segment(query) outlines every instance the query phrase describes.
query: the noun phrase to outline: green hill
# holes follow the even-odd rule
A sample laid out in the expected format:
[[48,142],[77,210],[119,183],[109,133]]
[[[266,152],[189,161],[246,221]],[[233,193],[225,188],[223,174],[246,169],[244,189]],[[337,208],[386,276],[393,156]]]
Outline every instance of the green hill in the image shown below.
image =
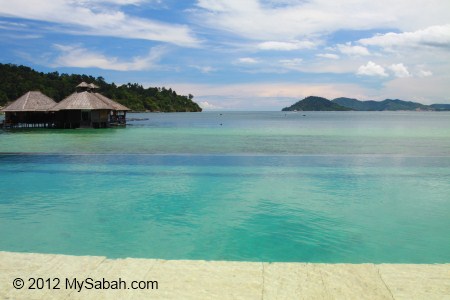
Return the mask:
[[331,101],[339,105],[350,108],[354,110],[361,111],[387,111],[410,110],[436,110],[431,106],[429,106],[414,102],[408,101],[387,99],[383,101],[361,101],[356,99],[341,97],[342,98],[337,98]]
[[342,106],[327,99],[320,97],[314,96],[310,96],[296,103],[289,107],[283,108],[282,111],[348,111],[353,109]]
[[126,106],[135,111],[185,112],[198,112],[202,111],[199,105],[193,101],[193,95],[184,96],[179,95],[171,89],[152,87],[146,88],[136,83],[130,83],[118,86],[113,83],[108,83],[101,77],[95,77],[86,75],[70,74],[59,74],[58,72],[46,73],[38,72],[26,66],[19,66],[11,64],[0,64],[0,106],[13,101],[29,91],[38,90],[58,102],[74,92],[77,85],[83,81],[95,84],[100,87],[99,92],[108,97]]
[[436,110],[439,111],[450,111],[450,104],[433,104],[429,106]]
[[374,110],[380,110],[381,107],[378,101],[360,101],[356,99],[350,98],[340,97],[342,98],[337,98],[331,101],[342,106],[350,108],[357,111]]

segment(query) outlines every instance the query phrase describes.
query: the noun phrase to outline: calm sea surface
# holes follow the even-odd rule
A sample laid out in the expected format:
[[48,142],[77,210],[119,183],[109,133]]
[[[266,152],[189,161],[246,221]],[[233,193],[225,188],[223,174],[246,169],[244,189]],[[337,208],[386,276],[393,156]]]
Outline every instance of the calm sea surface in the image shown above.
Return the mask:
[[205,112],[200,113],[148,114],[130,114],[129,118],[149,118],[130,122],[126,128],[61,130],[40,129],[0,131],[0,251],[11,251],[173,259],[237,260],[252,261],[441,263],[450,261],[450,113],[423,112]]

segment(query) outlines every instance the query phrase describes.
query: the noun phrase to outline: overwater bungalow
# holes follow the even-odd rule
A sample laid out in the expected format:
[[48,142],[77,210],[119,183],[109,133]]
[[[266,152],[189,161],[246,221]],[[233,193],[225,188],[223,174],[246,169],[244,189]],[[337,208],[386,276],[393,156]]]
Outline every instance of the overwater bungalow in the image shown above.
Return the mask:
[[94,91],[99,88],[93,84],[89,84],[82,82],[77,87],[76,92],[72,94],[57,104],[52,108],[50,110],[56,113],[55,119],[56,127],[61,128],[75,128],[84,127],[103,128],[115,125],[126,125],[126,112],[130,110],[130,109]]
[[38,91],[30,91],[25,94],[1,110],[5,113],[5,119],[3,125],[5,128],[16,127],[52,127],[54,114],[48,110],[57,104],[54,100]]
[[93,84],[88,84],[83,82],[76,87],[76,92],[70,95],[58,103],[39,92],[29,92],[2,110],[6,113],[4,127],[44,127],[67,128],[105,128],[105,127],[126,125],[126,112],[131,110],[130,109],[96,92],[97,86]]
[[125,106],[106,97],[99,93],[94,94],[104,102],[111,106],[113,108],[110,113],[109,120],[110,127],[111,126],[117,126],[126,125],[126,112],[131,110],[129,108]]

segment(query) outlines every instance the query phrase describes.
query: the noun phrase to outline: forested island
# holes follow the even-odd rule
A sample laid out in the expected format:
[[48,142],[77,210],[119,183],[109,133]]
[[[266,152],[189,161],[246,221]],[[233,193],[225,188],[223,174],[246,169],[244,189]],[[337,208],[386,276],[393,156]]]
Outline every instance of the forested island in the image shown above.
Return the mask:
[[165,88],[153,87],[145,88],[141,85],[136,83],[129,83],[118,86],[113,83],[106,83],[103,77],[95,77],[87,75],[69,74],[55,72],[47,73],[38,72],[27,66],[19,66],[11,64],[0,64],[0,106],[5,106],[9,101],[10,103],[29,91],[40,91],[57,102],[65,98],[74,92],[76,86],[81,82],[89,82],[99,86],[101,94],[120,103],[135,111],[168,112],[198,112],[202,111],[201,107],[193,101],[193,95],[189,94],[188,96],[180,95],[170,88]]
[[348,111],[353,109],[348,108],[335,103],[325,98],[314,96],[310,96],[302,100],[289,107],[283,108],[282,111]]
[[450,110],[450,104],[439,104],[425,105],[415,102],[394,99],[388,99],[381,101],[375,101],[371,100],[367,101],[362,101],[355,99],[342,97],[331,100],[322,97],[310,96],[288,107],[283,108],[282,111],[351,111],[349,110],[358,111],[398,111],[402,110],[413,111],[446,111]]

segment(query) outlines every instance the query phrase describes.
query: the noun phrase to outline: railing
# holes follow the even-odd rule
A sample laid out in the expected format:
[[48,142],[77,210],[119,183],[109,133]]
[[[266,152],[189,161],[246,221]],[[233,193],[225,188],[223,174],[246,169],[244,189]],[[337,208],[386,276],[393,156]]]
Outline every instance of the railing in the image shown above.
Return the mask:
[[111,116],[110,117],[110,123],[113,124],[117,124],[121,125],[122,124],[126,124],[126,120],[125,116],[121,115],[113,115]]
[[17,128],[54,128],[56,123],[52,122],[17,122],[4,120],[1,124],[0,122],[0,128],[6,129]]

